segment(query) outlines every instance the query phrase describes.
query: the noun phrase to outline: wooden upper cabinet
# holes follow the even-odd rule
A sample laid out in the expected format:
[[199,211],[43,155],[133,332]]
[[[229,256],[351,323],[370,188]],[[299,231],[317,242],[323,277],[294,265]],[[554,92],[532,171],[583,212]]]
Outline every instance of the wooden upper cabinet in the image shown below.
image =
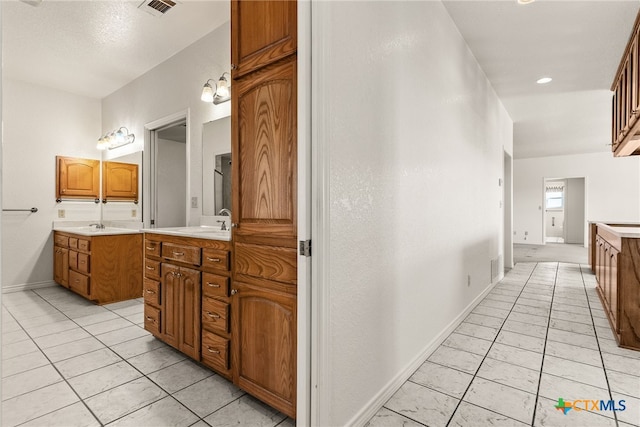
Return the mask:
[[138,201],[138,164],[125,163],[105,161],[103,163],[102,186],[103,202],[112,201]]
[[86,159],[56,156],[56,199],[59,200],[66,198],[81,199],[98,199],[100,190],[100,161],[93,159]]
[[277,61],[295,53],[297,49],[297,1],[273,1],[231,0],[231,26],[232,48],[231,54],[232,68],[232,77],[235,79],[245,75],[263,66]]
[[254,73],[251,78],[237,81],[235,87],[235,100],[232,104],[232,130],[232,140],[234,156],[233,180],[234,184],[233,211],[237,227],[234,231],[234,240],[241,241],[245,237],[272,239],[265,243],[274,244],[273,238],[295,239],[297,235],[297,120],[296,60],[294,55],[290,60],[270,66]]
[[612,151],[616,157],[635,155],[640,154],[640,99],[640,12],[639,12],[632,32],[616,73],[611,89],[613,93],[612,106],[612,132],[611,139]]

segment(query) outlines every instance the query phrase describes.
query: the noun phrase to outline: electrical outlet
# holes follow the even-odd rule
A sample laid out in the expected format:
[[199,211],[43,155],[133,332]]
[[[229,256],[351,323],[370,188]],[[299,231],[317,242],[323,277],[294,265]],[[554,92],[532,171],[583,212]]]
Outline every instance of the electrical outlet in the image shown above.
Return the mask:
[[197,208],[198,206],[198,197],[192,197],[191,200],[191,208]]
[[528,231],[525,231],[524,234],[526,236],[528,236]]
[[132,209],[131,213],[131,217],[134,218],[138,217],[137,216],[137,211],[136,209]]
[[65,218],[66,214],[64,209],[58,209],[58,218]]

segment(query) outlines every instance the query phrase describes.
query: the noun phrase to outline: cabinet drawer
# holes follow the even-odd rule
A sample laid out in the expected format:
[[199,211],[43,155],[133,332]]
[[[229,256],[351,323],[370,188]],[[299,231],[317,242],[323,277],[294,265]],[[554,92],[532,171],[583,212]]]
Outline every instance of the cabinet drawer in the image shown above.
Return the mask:
[[161,249],[162,257],[168,259],[174,260],[194,265],[200,265],[201,259],[201,249],[198,247],[168,243],[162,243]]
[[73,237],[69,237],[68,239],[68,243],[70,248],[77,249],[78,247],[78,238]]
[[201,351],[202,359],[213,367],[223,370],[229,370],[229,340],[208,331],[202,330],[202,347]]
[[214,331],[229,332],[229,304],[206,297],[202,299],[202,327]]
[[69,288],[74,291],[83,295],[89,295],[89,291],[90,281],[88,276],[82,274],[72,270],[69,273]]
[[160,306],[161,301],[160,297],[161,293],[160,282],[146,278],[144,280],[143,293],[144,303],[151,304],[156,306]]
[[228,251],[212,249],[203,249],[203,259],[202,261],[203,267],[208,268],[215,269],[223,271],[229,271],[229,253]]
[[82,253],[78,253],[77,256],[77,269],[81,272],[83,272],[88,274],[90,271],[90,257],[88,254]]
[[204,296],[221,297],[229,297],[229,277],[220,276],[209,273],[203,273],[202,278],[202,293]]
[[145,256],[158,257],[160,257],[161,253],[161,242],[148,240],[145,240]]
[[90,240],[80,239],[78,239],[78,241],[77,246],[79,250],[90,251]]
[[67,236],[56,234],[55,235],[54,241],[55,245],[63,247],[68,247],[69,245],[69,237]]
[[155,335],[160,335],[161,327],[161,314],[160,310],[145,303],[144,310],[144,328],[148,331]]
[[158,280],[161,278],[160,273],[160,261],[156,261],[148,259],[145,259],[145,277]]

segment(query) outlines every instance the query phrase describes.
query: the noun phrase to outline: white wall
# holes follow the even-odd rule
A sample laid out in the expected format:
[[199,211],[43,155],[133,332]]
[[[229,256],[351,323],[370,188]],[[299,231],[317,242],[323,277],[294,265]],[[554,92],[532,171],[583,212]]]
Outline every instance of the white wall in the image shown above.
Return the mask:
[[53,280],[53,262],[52,221],[57,219],[58,209],[65,209],[66,220],[97,220],[100,216],[100,206],[91,202],[55,202],[55,155],[100,159],[100,152],[94,147],[100,134],[101,110],[100,101],[14,80],[4,79],[2,99],[3,109],[3,149],[2,166],[3,170],[2,203],[4,208],[38,208],[38,213],[6,212],[2,214],[2,289],[14,288],[26,284],[36,284]]
[[[180,195],[176,197],[184,207],[193,195],[202,201],[202,130],[203,124],[212,120],[230,115],[230,101],[217,106],[200,100],[202,88],[207,79],[216,79],[224,72],[230,72],[230,24],[226,23],[137,79],[102,100],[102,129],[105,131],[125,126],[136,135],[135,149],[149,148],[144,126],[149,123],[183,111],[188,111],[187,123],[188,133],[187,137],[189,169],[188,194]],[[199,225],[201,213],[201,202],[198,208],[189,209],[189,225]],[[144,179],[148,186],[149,155],[143,155],[144,160],[143,173]],[[124,147],[119,150],[113,150],[113,156],[130,151],[132,147]],[[144,218],[148,220],[149,209],[145,207]]]
[[[490,283],[490,260],[502,253],[503,235],[500,179],[503,172],[504,149],[512,154],[512,122],[446,11],[441,2],[321,2],[314,10],[323,37],[314,56],[320,93],[315,94],[325,158],[329,210],[328,259],[328,286],[329,312],[329,335],[328,370],[321,386],[328,389],[324,425],[344,425],[351,421],[362,421],[399,376],[408,375],[407,368],[424,356],[431,342],[439,336]],[[472,279],[468,288],[467,275]]]
[[[585,177],[586,221],[640,221],[640,161],[639,157],[614,158],[610,152],[521,159],[514,159],[514,243],[543,244],[543,210],[538,208],[544,206],[544,179]],[[528,239],[524,240],[524,231],[528,231]],[[587,231],[585,226],[585,236]]]

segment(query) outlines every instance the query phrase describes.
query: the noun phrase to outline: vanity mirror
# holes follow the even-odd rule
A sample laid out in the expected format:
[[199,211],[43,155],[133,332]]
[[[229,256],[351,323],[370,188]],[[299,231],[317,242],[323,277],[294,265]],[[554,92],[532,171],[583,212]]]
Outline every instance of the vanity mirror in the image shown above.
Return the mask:
[[216,216],[222,208],[231,210],[231,132],[230,117],[225,117],[203,124],[202,156],[203,160],[203,179],[202,216]]

